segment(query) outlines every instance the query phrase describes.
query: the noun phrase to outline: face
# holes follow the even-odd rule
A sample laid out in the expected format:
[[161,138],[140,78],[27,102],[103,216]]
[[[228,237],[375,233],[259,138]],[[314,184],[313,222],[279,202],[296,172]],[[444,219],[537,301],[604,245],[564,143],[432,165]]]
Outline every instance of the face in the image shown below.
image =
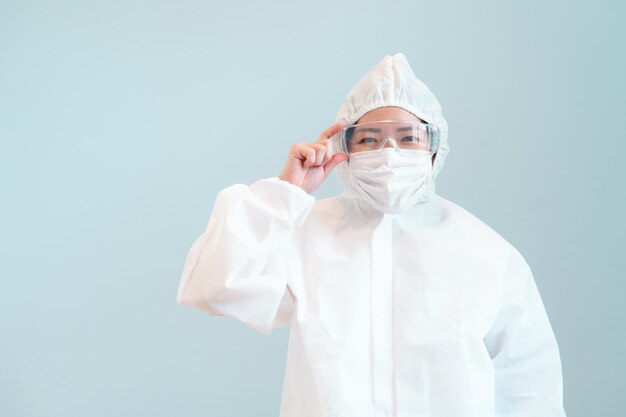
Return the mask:
[[[361,123],[374,122],[386,120],[408,121],[413,122],[425,122],[412,113],[398,107],[389,106],[375,109],[372,110],[363,115],[355,124]],[[436,152],[432,157],[431,161],[434,163]]]

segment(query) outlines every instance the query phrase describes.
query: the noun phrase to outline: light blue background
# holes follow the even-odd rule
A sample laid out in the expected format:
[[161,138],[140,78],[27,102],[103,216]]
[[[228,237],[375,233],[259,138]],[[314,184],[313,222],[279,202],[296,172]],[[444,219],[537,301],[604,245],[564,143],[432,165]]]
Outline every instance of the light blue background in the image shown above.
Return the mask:
[[[17,416],[277,416],[287,348],[287,328],[266,337],[233,320],[209,316],[174,302],[182,268],[190,244],[204,230],[216,193],[227,185],[278,175],[292,142],[313,141],[334,119],[341,100],[357,80],[386,54],[404,52],[416,72],[440,100],[449,123],[451,152],[437,183],[438,193],[471,211],[517,247],[531,265],[560,346],[565,378],[565,407],[569,417],[620,417],[626,407],[623,395],[625,284],[624,114],[625,110],[624,9],[618,2],[504,1],[348,2],[134,1],[0,2],[0,416]],[[334,175],[315,195],[332,196],[341,189]]]

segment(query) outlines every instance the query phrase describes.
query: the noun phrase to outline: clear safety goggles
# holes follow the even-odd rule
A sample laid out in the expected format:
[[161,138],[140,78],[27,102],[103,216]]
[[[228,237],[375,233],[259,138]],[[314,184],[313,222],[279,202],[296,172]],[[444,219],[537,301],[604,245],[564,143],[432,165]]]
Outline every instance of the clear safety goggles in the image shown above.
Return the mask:
[[433,154],[437,151],[439,142],[439,129],[431,124],[418,122],[385,120],[375,122],[361,123],[345,127],[336,135],[335,140],[336,151],[351,154],[365,151],[380,150],[387,147],[392,147],[401,153],[406,150],[424,150]]

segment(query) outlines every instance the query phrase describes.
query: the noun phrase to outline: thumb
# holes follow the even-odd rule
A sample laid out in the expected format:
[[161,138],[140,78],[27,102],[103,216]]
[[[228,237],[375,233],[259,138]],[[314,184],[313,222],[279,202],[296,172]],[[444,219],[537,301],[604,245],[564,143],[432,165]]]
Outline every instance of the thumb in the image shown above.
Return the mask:
[[333,155],[331,159],[324,165],[324,171],[326,176],[330,174],[330,173],[335,167],[337,165],[341,162],[349,159],[349,158],[348,154],[344,153],[338,153],[334,155]]

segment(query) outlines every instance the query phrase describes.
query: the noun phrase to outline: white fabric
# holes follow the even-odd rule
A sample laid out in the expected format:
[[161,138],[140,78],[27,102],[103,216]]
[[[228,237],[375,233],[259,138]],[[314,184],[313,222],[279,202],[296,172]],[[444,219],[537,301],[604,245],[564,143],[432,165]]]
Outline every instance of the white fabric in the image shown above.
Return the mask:
[[[187,256],[176,300],[211,314],[231,317],[266,335],[278,327],[291,326],[280,417],[563,417],[561,365],[558,346],[530,268],[520,253],[501,236],[464,209],[433,192],[432,197],[399,214],[382,213],[361,199],[348,181],[344,194],[319,200],[298,187],[276,177],[261,179],[250,185],[235,184],[219,192],[206,229],[192,245]],[[417,82],[401,54],[386,57],[354,88],[342,106],[338,118],[353,120],[379,104],[412,107],[418,116],[445,129],[445,123],[436,100],[421,82]],[[435,164],[434,175],[441,169],[448,147],[445,133]]]
[[399,213],[409,209],[419,202],[431,198],[426,192],[432,179],[432,165],[430,152],[422,150],[404,150],[399,152],[394,148],[386,148],[380,151],[376,150],[359,152],[351,154],[347,172],[351,189],[355,190],[363,200],[368,202],[372,207],[384,212]]

